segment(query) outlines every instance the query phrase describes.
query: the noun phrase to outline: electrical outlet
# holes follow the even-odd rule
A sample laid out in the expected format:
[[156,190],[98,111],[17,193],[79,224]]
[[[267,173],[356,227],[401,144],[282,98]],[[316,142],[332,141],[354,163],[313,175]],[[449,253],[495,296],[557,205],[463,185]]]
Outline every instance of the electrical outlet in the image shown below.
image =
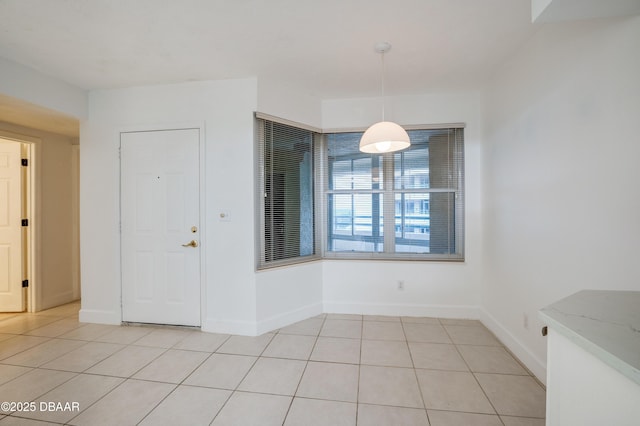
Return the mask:
[[397,289],[400,291],[404,290],[404,281],[402,280],[398,280],[397,283]]
[[523,313],[523,327],[528,330],[529,328],[529,318],[527,313]]

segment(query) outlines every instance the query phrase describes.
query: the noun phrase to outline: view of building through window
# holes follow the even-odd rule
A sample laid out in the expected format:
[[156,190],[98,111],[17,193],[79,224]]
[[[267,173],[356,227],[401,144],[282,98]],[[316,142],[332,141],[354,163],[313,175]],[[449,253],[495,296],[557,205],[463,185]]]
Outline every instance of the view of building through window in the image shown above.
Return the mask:
[[[459,194],[459,180],[455,172],[457,154],[456,139],[451,129],[436,130],[415,130],[409,132],[412,143],[410,148],[401,152],[378,155],[361,153],[358,148],[361,133],[338,133],[326,135],[328,185],[326,193],[327,215],[327,251],[336,252],[436,253],[451,254],[456,252],[455,242],[456,200]],[[385,231],[393,234],[393,239],[385,238]],[[432,232],[433,224],[441,229]]]

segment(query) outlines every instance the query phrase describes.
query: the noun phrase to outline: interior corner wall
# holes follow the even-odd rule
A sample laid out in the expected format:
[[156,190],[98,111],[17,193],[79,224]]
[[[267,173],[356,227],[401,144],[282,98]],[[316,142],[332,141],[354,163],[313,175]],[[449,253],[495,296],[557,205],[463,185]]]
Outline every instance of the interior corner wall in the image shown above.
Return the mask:
[[285,83],[272,80],[260,79],[258,83],[258,111],[264,113],[296,122],[320,128],[322,123],[321,101],[315,97],[308,94],[304,88],[295,88]]
[[[385,99],[387,118],[404,125],[465,123],[465,262],[385,261],[353,261],[323,260],[323,300],[325,312],[452,317],[463,318],[478,318],[481,298],[481,282],[483,263],[483,254],[481,248],[481,207],[480,140],[482,132],[481,125],[480,94],[475,92],[389,97]],[[323,118],[322,127],[326,129],[353,128],[365,128],[380,119],[381,103],[379,98],[327,100],[322,103]],[[404,281],[404,290],[398,290],[397,281]]]
[[72,200],[72,138],[21,126],[0,122],[0,132],[4,131],[17,136],[24,136],[38,141],[35,145],[35,154],[30,166],[36,166],[36,220],[33,224],[36,232],[36,242],[37,269],[34,283],[37,287],[37,295],[36,308],[40,310],[74,301],[72,266],[74,262],[73,256],[74,252]]
[[[254,232],[254,149],[253,114],[257,105],[257,79],[213,81],[98,91],[89,94],[89,118],[81,124],[81,214],[81,242],[82,304],[80,317],[83,322],[121,323],[120,241],[119,230],[119,162],[120,131],[204,126],[203,142],[205,159],[205,187],[200,190],[205,203],[205,217],[201,218],[201,227],[205,233],[201,238],[201,247],[205,252],[202,330],[243,334],[255,334],[256,314]],[[231,220],[220,220],[220,212],[229,213]]]
[[640,236],[640,222],[637,217],[640,208],[638,122],[640,115],[640,15],[632,17],[545,25],[497,72],[486,91],[484,109],[486,116],[482,155],[484,253],[486,261],[482,297],[486,323],[544,382],[546,365],[546,342],[540,332],[539,309],[581,289],[640,290],[640,270],[637,266],[637,242]]
[[257,326],[257,334],[264,333],[319,314],[323,313],[322,296],[322,274],[323,270],[321,261],[300,264],[260,271],[256,272]]
[[[258,334],[278,328],[322,313],[322,275],[323,269],[321,260],[307,263],[257,271],[255,275],[256,283],[256,309]],[[316,127],[321,127],[321,102],[309,95],[303,90],[296,89],[275,81],[261,80],[258,83],[258,111],[278,117]]]

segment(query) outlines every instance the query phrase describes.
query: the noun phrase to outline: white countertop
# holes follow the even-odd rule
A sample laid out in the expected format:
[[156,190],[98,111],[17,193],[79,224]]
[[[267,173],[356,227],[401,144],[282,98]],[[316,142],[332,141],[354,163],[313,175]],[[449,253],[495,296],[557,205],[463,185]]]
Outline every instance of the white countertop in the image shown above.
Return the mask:
[[546,307],[539,312],[540,317],[548,326],[594,355],[610,366],[640,385],[640,291],[611,291],[583,290]]

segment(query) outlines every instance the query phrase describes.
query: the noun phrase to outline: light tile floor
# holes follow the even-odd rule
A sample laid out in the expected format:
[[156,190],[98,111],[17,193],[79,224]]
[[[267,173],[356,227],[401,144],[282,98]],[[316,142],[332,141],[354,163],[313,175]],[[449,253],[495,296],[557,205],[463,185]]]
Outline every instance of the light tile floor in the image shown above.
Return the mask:
[[[115,326],[78,323],[78,304],[71,304],[34,314],[0,314],[0,402],[34,403],[35,411],[0,411],[0,426],[58,424],[81,425],[320,425],[543,426],[545,411],[545,390],[480,322],[448,319],[324,314],[257,337],[228,336],[172,327]],[[45,411],[51,402],[78,403],[79,410]]]

